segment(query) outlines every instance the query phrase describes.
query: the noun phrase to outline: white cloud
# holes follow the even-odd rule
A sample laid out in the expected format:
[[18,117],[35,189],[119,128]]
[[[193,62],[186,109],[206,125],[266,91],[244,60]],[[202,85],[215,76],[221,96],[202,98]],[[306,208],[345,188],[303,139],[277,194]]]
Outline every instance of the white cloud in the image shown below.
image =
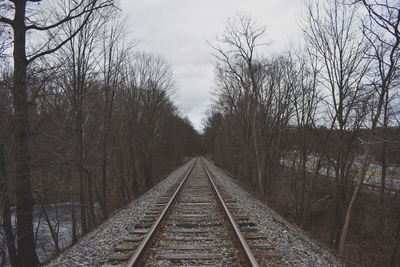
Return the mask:
[[259,25],[267,25],[267,39],[275,41],[267,50],[276,51],[286,46],[289,41],[296,40],[299,33],[298,20],[303,4],[303,0],[219,0],[137,0],[133,1],[121,0],[121,7],[124,14],[128,16],[128,25],[133,28],[134,38],[141,40],[137,48],[160,55],[168,60],[172,68],[179,87],[176,98],[177,103],[187,115],[197,129],[201,129],[201,120],[210,103],[212,89],[214,85],[212,52],[206,40],[213,41],[217,35],[222,32],[227,18],[234,16],[237,12],[245,12],[253,16]]

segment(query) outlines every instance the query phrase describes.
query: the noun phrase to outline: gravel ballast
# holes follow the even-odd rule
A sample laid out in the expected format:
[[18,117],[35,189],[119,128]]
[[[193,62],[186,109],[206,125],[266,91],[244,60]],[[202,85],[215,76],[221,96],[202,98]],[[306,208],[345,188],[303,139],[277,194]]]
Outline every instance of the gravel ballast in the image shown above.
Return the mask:
[[112,254],[115,246],[120,243],[123,237],[128,235],[130,230],[141,220],[147,210],[154,206],[159,197],[163,194],[186,172],[192,161],[191,160],[180,167],[169,175],[158,184],[147,192],[113,215],[94,230],[83,237],[74,245],[67,249],[61,254],[45,266],[63,267],[76,266],[100,266],[107,261],[108,257]]
[[305,235],[298,229],[287,221],[273,210],[261,202],[253,197],[234,182],[230,176],[224,171],[208,161],[206,163],[213,173],[219,187],[223,188],[225,192],[229,192],[229,197],[235,198],[239,205],[246,211],[246,215],[255,223],[259,232],[269,237],[268,243],[271,244],[283,254],[283,263],[289,266],[345,266],[336,259],[336,258]]

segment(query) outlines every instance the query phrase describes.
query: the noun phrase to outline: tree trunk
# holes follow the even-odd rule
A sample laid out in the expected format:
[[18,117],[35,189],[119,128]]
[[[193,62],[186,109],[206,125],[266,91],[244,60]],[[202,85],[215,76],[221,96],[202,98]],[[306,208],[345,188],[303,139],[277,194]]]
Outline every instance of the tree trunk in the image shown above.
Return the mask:
[[[348,228],[350,221],[352,209],[356,198],[364,180],[368,165],[369,161],[369,154],[371,147],[371,142],[375,132],[378,121],[380,117],[383,105],[384,98],[386,94],[388,94],[390,80],[392,77],[392,72],[394,68],[394,65],[391,65],[389,71],[387,75],[383,80],[376,113],[372,120],[371,130],[370,130],[368,138],[368,142],[366,144],[366,148],[364,153],[363,160],[361,167],[359,171],[359,176],[349,205],[347,210],[346,215],[345,221],[341,232],[339,248],[339,253],[344,251],[345,242],[347,235]],[[400,44],[400,40],[397,40],[397,46]]]
[[[382,157],[381,176],[381,180],[380,197],[381,207],[384,207],[384,199],[386,183],[387,167],[387,154],[388,156],[387,142],[388,141],[384,140],[382,146],[383,144],[382,151]],[[386,134],[385,137],[383,138],[386,138]]]
[[333,247],[337,249],[338,245],[338,238],[341,227],[342,220],[341,215],[342,217],[342,211],[343,207],[341,205],[342,202],[340,198],[340,184],[339,186],[340,180],[340,170],[338,165],[334,165],[335,179],[335,207],[334,218],[332,221],[333,225],[332,226],[332,231],[330,235],[330,240]]
[[305,211],[305,216],[304,214],[305,220],[305,225],[307,226],[311,226],[313,222],[312,219],[310,208],[313,196],[313,192],[315,192],[315,183],[318,179],[319,171],[321,167],[321,161],[322,161],[320,157],[318,157],[317,161],[314,167],[313,173],[310,182],[310,187],[311,187],[306,198]]
[[[370,145],[367,145],[366,150],[364,154],[363,161],[361,167],[359,171],[359,176],[357,181],[355,187],[349,206],[346,213],[346,216],[342,231],[341,232],[339,246],[339,252],[343,253],[345,245],[345,241],[346,239],[352,211],[356,198],[361,187],[366,173],[369,162],[369,157]],[[371,142],[371,136],[370,134],[369,142]]]
[[255,156],[256,160],[257,178],[257,185],[261,192],[260,191],[261,196],[265,197],[264,187],[263,184],[263,169],[262,165],[264,161],[260,156],[259,153],[259,146],[257,138],[257,129],[255,125],[256,124],[255,119],[256,121],[256,112],[254,112],[253,115],[252,132],[252,136],[254,148]]
[[129,196],[128,192],[126,191],[128,190],[127,186],[125,182],[124,175],[124,164],[122,152],[122,148],[121,143],[119,137],[118,139],[118,152],[119,170],[120,190],[121,197],[120,200],[120,206],[122,206],[126,204],[128,200]]
[[145,158],[144,175],[144,190],[147,190],[150,186],[152,183],[153,173],[152,175],[153,161],[153,150],[152,137],[150,137],[150,140],[147,146],[145,154]]
[[137,162],[135,151],[135,149],[131,144],[130,149],[130,156],[131,156],[130,160],[130,164],[129,168],[131,171],[131,176],[130,176],[132,184],[132,196],[133,200],[140,192],[139,191],[139,187],[140,185],[138,181],[138,176],[139,172],[137,172],[136,165],[136,160]]
[[86,195],[87,191],[86,180],[85,178],[82,170],[79,170],[80,191],[80,209],[81,221],[82,235],[86,234],[88,231],[87,212],[86,213],[87,207],[87,199]]
[[396,242],[392,257],[391,262],[391,267],[400,267],[400,221],[398,227],[397,231],[397,235]]
[[299,216],[298,218],[300,223],[303,223],[304,217],[304,210],[306,190],[306,186],[307,172],[306,168],[307,164],[307,154],[304,147],[301,149],[303,150],[301,153],[301,187],[300,191],[299,210]]
[[293,153],[293,157],[291,167],[294,172],[296,172],[296,163],[297,155],[297,151]]
[[385,220],[386,216],[385,207],[385,196],[386,180],[388,160],[388,144],[387,140],[388,136],[388,116],[389,92],[386,92],[385,98],[384,109],[384,116],[383,127],[384,135],[383,133],[382,154],[381,177],[380,200],[380,211],[381,213],[379,217],[380,217],[379,229],[377,230],[382,234],[380,235],[384,234],[385,230]]
[[89,213],[88,220],[88,224],[89,230],[93,229],[96,224],[96,218],[94,205],[93,192],[93,187],[91,174],[87,171],[87,185],[88,203],[88,209]]
[[108,163],[107,159],[108,155],[108,149],[109,129],[108,108],[108,94],[106,91],[106,98],[104,110],[104,117],[103,115],[104,123],[103,148],[102,159],[102,201],[100,202],[102,207],[102,210],[104,218],[108,218],[108,204],[107,183],[107,171]]
[[25,10],[26,0],[14,0],[15,10],[15,15],[13,27],[14,33],[14,50],[13,54],[14,62],[14,89],[13,93],[14,99],[15,127],[16,159],[16,207],[17,229],[17,253],[23,267],[37,266],[39,262],[36,254],[33,231],[33,216],[32,212],[33,206],[30,165],[29,136],[30,123],[26,76],[27,66],[27,62],[25,50],[26,33],[25,28]]
[[75,125],[76,153],[75,158],[78,171],[80,186],[80,211],[81,217],[82,235],[86,234],[90,228],[87,213],[88,205],[87,201],[88,201],[87,193],[88,187],[87,176],[85,171],[82,165],[84,164],[85,157],[84,152],[84,144],[83,123],[83,119],[82,110],[81,104],[77,104],[77,108],[75,120]]
[[2,193],[0,201],[3,212],[2,216],[3,220],[2,226],[5,236],[8,253],[10,263],[12,267],[20,266],[16,252],[15,243],[15,239],[12,228],[10,207],[8,195],[8,179],[6,165],[4,155],[4,145],[0,143],[0,192]]
[[55,253],[58,254],[60,250],[58,242],[58,231],[52,227],[54,226],[52,225],[49,217],[45,207],[44,205],[41,205],[42,213],[44,216],[48,227],[52,238],[55,246]]
[[76,243],[77,241],[77,230],[76,226],[75,207],[75,202],[73,194],[72,181],[71,174],[69,171],[67,179],[69,192],[70,202],[70,207],[72,226],[72,244]]

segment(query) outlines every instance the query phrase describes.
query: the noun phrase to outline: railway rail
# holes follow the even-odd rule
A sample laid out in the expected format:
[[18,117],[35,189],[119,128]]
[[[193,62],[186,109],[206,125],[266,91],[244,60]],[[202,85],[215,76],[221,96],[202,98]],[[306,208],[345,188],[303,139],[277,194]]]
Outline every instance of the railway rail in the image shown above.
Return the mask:
[[276,251],[274,247],[268,244],[268,236],[259,233],[254,223],[250,221],[245,211],[241,209],[236,199],[223,189],[218,187],[211,171],[203,158],[196,158],[176,186],[159,199],[155,207],[147,211],[141,222],[134,227],[129,236],[125,237],[122,243],[115,248],[115,254],[109,257],[109,262],[102,266],[126,266],[130,267],[135,266],[281,266],[282,254]]

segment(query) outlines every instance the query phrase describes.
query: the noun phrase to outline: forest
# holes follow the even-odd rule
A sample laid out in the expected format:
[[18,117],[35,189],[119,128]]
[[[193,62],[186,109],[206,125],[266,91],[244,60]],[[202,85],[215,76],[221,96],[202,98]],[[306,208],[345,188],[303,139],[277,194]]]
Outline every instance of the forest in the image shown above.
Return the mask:
[[[280,53],[268,54],[269,45],[266,27],[258,25],[251,16],[238,16],[229,20],[224,32],[219,35],[216,43],[210,44],[214,50],[216,86],[214,103],[204,124],[204,136],[207,149],[212,155],[214,161],[228,171],[243,186],[338,255],[344,257],[349,266],[398,266],[400,259],[400,232],[398,169],[400,163],[399,108],[400,9],[396,1],[308,1],[301,22],[303,40]],[[366,184],[369,179],[376,180],[374,184]],[[397,184],[394,188],[388,185]]]
[[[303,38],[277,54],[269,52],[271,44],[267,28],[248,15],[238,15],[230,18],[215,41],[208,41],[213,54],[215,83],[214,101],[204,121],[203,133],[198,133],[174,101],[174,94],[178,87],[170,63],[161,56],[139,50],[126,27],[117,2],[112,0],[55,1],[43,3],[39,0],[0,0],[0,201],[1,219],[0,242],[0,266],[35,266],[67,247],[60,239],[60,232],[64,226],[57,206],[66,204],[68,215],[71,219],[71,243],[93,230],[116,211],[148,190],[192,155],[206,154],[218,165],[227,171],[239,185],[271,207],[350,266],[400,266],[400,177],[399,76],[400,44],[400,8],[396,0],[340,0],[307,1],[300,23]],[[38,234],[40,227],[45,227],[51,235],[44,240]]]
[[[1,53],[0,94],[0,181],[2,224],[0,267],[9,262],[11,266],[36,266],[39,261],[36,251],[40,250],[41,242],[50,243],[53,248],[46,253],[57,253],[61,250],[59,236],[62,221],[50,217],[45,208],[52,204],[69,202],[72,221],[72,242],[93,229],[117,209],[123,206],[150,188],[173,169],[181,164],[184,156],[191,155],[200,145],[200,136],[172,100],[172,96],[177,88],[169,63],[161,57],[135,49],[135,43],[128,40],[123,21],[118,15],[119,10],[113,1],[64,1],[59,5],[41,7],[39,1],[1,1],[0,26]],[[44,219],[44,223],[51,234],[51,240],[38,240],[35,224],[39,213]],[[12,214],[15,207],[16,227],[12,227]],[[12,60],[5,54],[13,48]],[[14,38],[10,38],[10,27],[14,33]]]

